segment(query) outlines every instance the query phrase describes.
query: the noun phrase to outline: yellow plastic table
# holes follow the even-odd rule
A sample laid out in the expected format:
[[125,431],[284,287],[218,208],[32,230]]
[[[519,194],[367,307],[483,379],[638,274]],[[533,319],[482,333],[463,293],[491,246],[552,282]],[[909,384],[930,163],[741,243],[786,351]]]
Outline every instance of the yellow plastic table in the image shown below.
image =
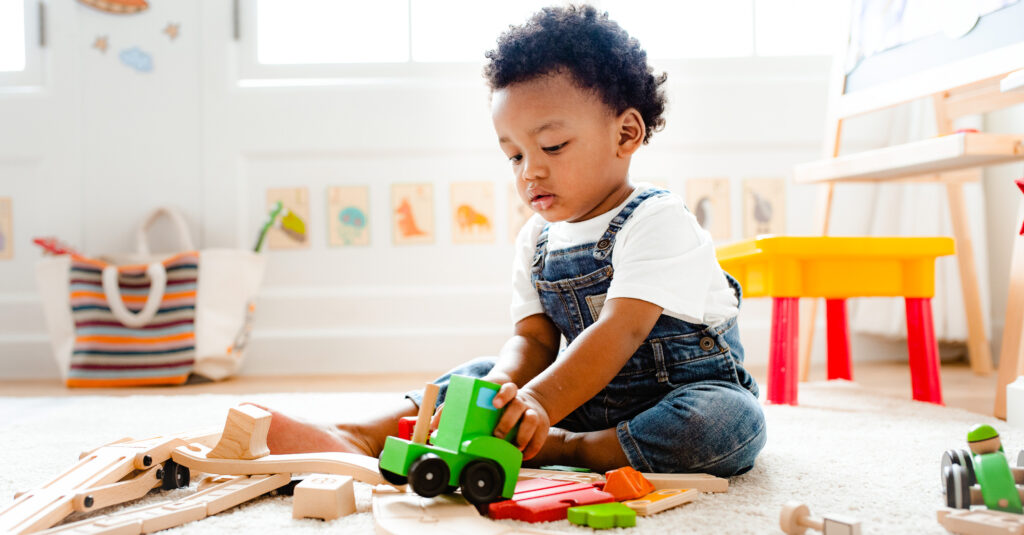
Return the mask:
[[852,297],[897,296],[905,298],[908,335],[908,347],[913,399],[942,404],[939,364],[930,302],[934,294],[934,263],[936,257],[954,254],[954,240],[947,237],[808,237],[764,236],[719,247],[717,253],[721,267],[740,282],[745,297],[773,297],[772,327],[767,398],[768,403],[797,404],[797,330],[799,322],[799,297],[824,297],[827,303],[828,347],[828,379],[852,379],[845,300]]

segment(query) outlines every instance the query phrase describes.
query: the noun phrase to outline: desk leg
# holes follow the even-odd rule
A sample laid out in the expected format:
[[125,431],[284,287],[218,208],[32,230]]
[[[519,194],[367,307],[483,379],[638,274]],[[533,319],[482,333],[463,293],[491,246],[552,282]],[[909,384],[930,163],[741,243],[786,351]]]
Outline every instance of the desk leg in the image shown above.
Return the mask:
[[930,298],[915,298],[905,297],[908,340],[909,363],[911,374],[913,400],[943,404],[941,386],[937,345],[934,335],[934,328]]
[[826,299],[827,343],[827,380],[839,379],[852,380],[852,371],[849,340],[847,315],[846,314],[845,299]]
[[998,368],[994,414],[998,418],[1006,419],[1006,386],[1020,375],[1024,375],[1024,344],[1022,344],[1022,330],[1024,330],[1024,236],[1014,236],[1013,253],[1010,267],[1008,296]]
[[798,349],[799,298],[791,297],[773,297],[772,332],[768,368],[768,388],[767,403],[797,405]]

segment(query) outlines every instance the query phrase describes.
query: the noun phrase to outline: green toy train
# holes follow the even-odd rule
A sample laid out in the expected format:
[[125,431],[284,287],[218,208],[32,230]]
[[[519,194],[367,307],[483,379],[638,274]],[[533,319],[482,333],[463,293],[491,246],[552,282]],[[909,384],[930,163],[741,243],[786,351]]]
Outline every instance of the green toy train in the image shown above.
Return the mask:
[[512,498],[522,461],[522,453],[509,441],[514,440],[515,432],[510,433],[504,440],[492,435],[503,411],[494,407],[493,400],[500,385],[472,377],[453,375],[450,380],[438,428],[431,436],[428,444],[422,444],[392,436],[388,437],[379,459],[380,471],[385,480],[396,485],[409,484],[413,491],[428,498],[460,488],[464,497],[472,504],[486,504],[501,498]]

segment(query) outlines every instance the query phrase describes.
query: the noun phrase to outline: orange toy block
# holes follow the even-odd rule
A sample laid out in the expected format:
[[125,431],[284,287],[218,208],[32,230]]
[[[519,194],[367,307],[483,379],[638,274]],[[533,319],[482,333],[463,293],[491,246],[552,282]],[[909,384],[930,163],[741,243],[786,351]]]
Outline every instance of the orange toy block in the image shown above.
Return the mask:
[[692,501],[698,498],[701,492],[696,489],[661,489],[647,495],[639,499],[625,501],[623,504],[636,511],[638,515],[644,516],[654,514]]
[[297,485],[294,490],[293,509],[293,518],[317,518],[325,520],[331,520],[356,512],[353,486],[353,478],[348,476],[315,474]]
[[606,472],[606,481],[603,486],[602,490],[613,495],[616,501],[622,501],[631,500],[645,496],[655,490],[655,486],[642,475],[642,474],[631,467],[627,466],[622,468],[617,469]]

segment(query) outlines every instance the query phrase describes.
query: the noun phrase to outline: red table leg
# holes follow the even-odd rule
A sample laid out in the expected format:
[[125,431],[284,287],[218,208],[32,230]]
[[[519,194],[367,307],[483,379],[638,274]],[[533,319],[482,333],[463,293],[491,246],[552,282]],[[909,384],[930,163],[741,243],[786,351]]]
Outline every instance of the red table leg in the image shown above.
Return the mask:
[[799,318],[799,298],[791,297],[773,297],[772,330],[768,368],[768,386],[767,403],[797,405],[797,358],[798,354],[797,341]]
[[849,339],[847,318],[846,314],[845,299],[826,299],[827,341],[827,376],[829,380],[838,379],[852,380],[852,374]]
[[943,404],[941,386],[937,345],[935,340],[931,304],[930,298],[909,298],[905,298],[908,339],[908,347],[912,386],[912,396],[914,400]]

